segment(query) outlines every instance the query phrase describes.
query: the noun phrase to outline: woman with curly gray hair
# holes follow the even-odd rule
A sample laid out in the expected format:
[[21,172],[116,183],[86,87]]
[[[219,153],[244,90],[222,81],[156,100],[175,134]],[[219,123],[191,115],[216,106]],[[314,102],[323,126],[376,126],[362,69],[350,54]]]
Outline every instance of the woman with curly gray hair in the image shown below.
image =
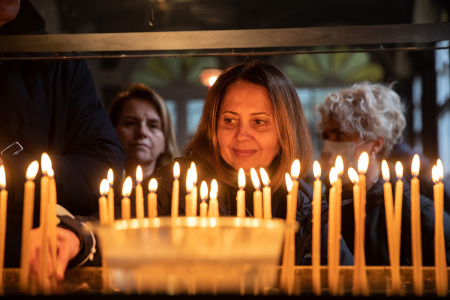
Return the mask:
[[[381,163],[383,159],[387,159],[394,146],[401,141],[403,130],[405,126],[404,108],[399,95],[393,90],[392,86],[381,83],[362,82],[328,95],[324,102],[314,109],[321,115],[321,121],[317,123],[317,127],[322,136],[324,142],[321,157],[321,167],[325,170],[324,175],[335,164],[336,156],[341,155],[344,160],[344,169],[351,167],[357,169],[357,163],[361,153],[365,150],[369,155],[369,165],[366,174],[367,183],[366,190],[365,253],[366,265],[390,265],[387,238],[383,185],[384,181],[381,175]],[[420,202],[422,244],[427,246],[422,249],[423,265],[434,265],[434,205],[431,199],[421,195]],[[354,247],[354,213],[352,183],[348,179],[348,173],[344,170],[341,215],[341,233],[342,239],[351,251]],[[408,180],[403,179],[402,227],[401,232],[401,251],[400,264],[405,265],[412,265],[411,248],[411,215],[410,188]],[[389,165],[392,186],[395,187],[396,177],[393,165]],[[450,228],[450,216],[444,212],[444,228]],[[445,235],[446,245],[450,245],[450,231],[446,231]],[[329,180],[324,180],[324,184],[327,188],[328,195]],[[450,260],[450,249],[447,248],[447,260]]]

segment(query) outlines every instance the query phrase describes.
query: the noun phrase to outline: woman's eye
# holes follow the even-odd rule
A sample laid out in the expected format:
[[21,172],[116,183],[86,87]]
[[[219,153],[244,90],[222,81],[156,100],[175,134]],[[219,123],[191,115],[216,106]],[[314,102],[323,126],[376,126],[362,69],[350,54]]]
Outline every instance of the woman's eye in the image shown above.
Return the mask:
[[236,120],[232,118],[225,118],[224,121],[226,124],[232,124],[236,123]]

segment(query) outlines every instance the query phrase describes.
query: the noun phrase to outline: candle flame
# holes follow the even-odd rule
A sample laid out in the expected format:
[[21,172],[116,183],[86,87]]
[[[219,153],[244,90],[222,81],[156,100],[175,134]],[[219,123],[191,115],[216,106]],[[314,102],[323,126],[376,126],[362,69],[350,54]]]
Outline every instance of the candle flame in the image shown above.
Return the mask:
[[42,155],[41,160],[42,173],[45,175],[47,175],[48,171],[52,166],[50,158],[47,153],[44,152]]
[[52,168],[48,169],[48,175],[49,177],[53,177],[54,176],[54,172]]
[[103,179],[101,182],[100,187],[100,193],[103,197],[104,196],[108,193],[109,189],[109,183],[107,179]]
[[354,168],[350,167],[348,170],[348,175],[353,184],[357,183],[358,181],[359,183],[359,179],[358,174]]
[[154,178],[152,178],[149,182],[149,191],[154,193],[155,191],[156,193],[157,187],[157,180]]
[[178,179],[180,175],[180,167],[179,162],[175,162],[174,164],[174,168],[173,173],[175,179]]
[[290,174],[293,180],[297,180],[299,178],[300,170],[300,161],[297,159],[295,159],[291,167],[291,174]]
[[286,180],[286,184],[288,192],[290,193],[292,189],[293,185],[292,179],[289,173],[286,172],[285,176]]
[[255,189],[260,189],[260,183],[256,170],[253,168],[251,168],[251,178]]
[[39,168],[39,164],[37,160],[34,160],[29,166],[27,170],[26,175],[27,180],[34,180],[36,175]]
[[264,168],[260,168],[260,172],[262,183],[263,181],[264,186],[268,186],[270,182],[268,175]]
[[383,158],[382,165],[382,174],[383,178],[386,182],[390,180],[390,174],[388,164],[386,160],[384,159]]
[[321,168],[319,163],[316,159],[316,161],[314,161],[313,165],[313,169],[314,177],[317,179],[319,179],[321,175]]
[[398,179],[401,179],[403,176],[403,167],[401,163],[402,162],[397,161],[395,167],[396,171],[396,175]]
[[189,194],[192,191],[194,183],[193,178],[192,172],[193,172],[191,168],[189,168],[187,172],[186,183],[186,190]]
[[239,169],[238,180],[238,184],[240,189],[243,189],[245,186],[245,174],[243,168],[241,168]]
[[439,182],[439,177],[437,167],[436,165],[433,165],[431,173],[432,173],[431,176],[432,174],[432,179],[435,184]]
[[142,169],[143,168],[139,165],[138,164],[136,171],[136,179],[137,183],[141,183],[142,181],[143,174]]
[[341,155],[339,155],[336,157],[335,166],[337,172],[337,176],[341,176],[343,173],[344,166],[343,164],[343,160]]
[[0,167],[0,189],[2,189],[2,190],[6,188],[6,179],[5,168],[3,164]]
[[132,185],[132,178],[129,176],[127,176],[123,185],[122,193],[123,197],[129,197],[130,193],[131,195]]
[[107,179],[110,185],[111,186],[112,186],[114,181],[113,170],[110,168],[108,171],[107,175]]
[[441,180],[442,182],[444,175],[444,173],[442,161],[439,159],[437,159],[437,165],[436,163],[437,169],[438,172],[437,173],[440,181]]
[[214,178],[211,182],[210,194],[210,198],[212,198],[216,199],[217,198],[218,190],[218,186],[216,178],[215,180]]
[[195,185],[197,182],[197,175],[196,166],[194,162],[191,162],[191,166],[190,168],[192,171],[192,176],[193,184]]
[[362,152],[359,158],[358,163],[358,172],[360,173],[364,173],[364,175],[367,171],[369,162],[369,157],[367,152],[365,151],[363,152]]
[[420,166],[420,162],[419,155],[417,154],[415,154],[413,158],[412,163],[411,172],[414,177],[417,177],[419,173]]
[[202,181],[201,183],[200,190],[200,196],[202,201],[206,201],[208,194],[208,189],[206,181]]
[[337,172],[335,167],[332,167],[330,171],[330,177],[329,175],[330,180],[330,184],[332,185],[336,182],[338,175],[337,177]]

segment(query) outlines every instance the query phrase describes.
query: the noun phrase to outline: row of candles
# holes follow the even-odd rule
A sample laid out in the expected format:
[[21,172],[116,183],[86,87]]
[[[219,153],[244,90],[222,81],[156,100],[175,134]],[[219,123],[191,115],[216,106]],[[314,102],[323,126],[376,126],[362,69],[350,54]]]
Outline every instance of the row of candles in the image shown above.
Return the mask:
[[[42,229],[42,250],[39,259],[38,287],[45,293],[50,292],[44,281],[51,273],[51,289],[56,288],[55,263],[52,271],[47,270],[47,260],[48,246],[53,260],[56,261],[56,185],[50,158],[44,152],[41,161],[42,172],[41,183],[40,225]],[[400,255],[401,210],[403,197],[402,166],[400,162],[395,165],[397,177],[394,202],[387,163],[383,160],[382,169],[384,194],[392,283],[392,293],[396,294],[400,293],[400,275],[399,271]],[[366,191],[365,175],[369,161],[367,153],[363,151],[358,162],[358,172],[351,168],[347,170],[354,185],[353,190],[355,213],[355,237],[353,294],[369,295],[365,268],[364,235]],[[330,172],[328,256],[328,283],[331,294],[337,294],[339,273],[340,211],[343,167],[342,158],[338,155],[335,165]],[[447,268],[443,226],[443,167],[439,158],[431,173],[434,182],[435,222],[435,268],[436,290],[438,295],[447,295]],[[420,222],[419,157],[415,154],[412,164],[411,195],[411,220],[414,291],[417,296],[423,294],[423,282]],[[20,285],[23,291],[29,290],[29,259],[30,231],[32,227],[35,185],[34,180],[40,164],[33,160],[27,171],[27,180],[24,187],[24,202],[21,258]],[[316,294],[320,294],[320,228],[322,188],[320,165],[315,160],[313,168],[315,178],[313,190],[312,212],[313,216],[312,251],[312,274],[313,288]],[[251,176],[255,189],[253,196],[256,218],[271,219],[271,198],[270,181],[265,170],[261,167],[260,174],[264,186],[262,191],[256,169],[251,169]],[[99,211],[101,224],[108,224],[114,220],[114,198],[112,169],[108,171],[107,179],[103,179],[100,185]],[[286,223],[292,225],[296,223],[298,180],[300,169],[300,163],[297,159],[292,164],[291,173],[286,173],[286,183],[288,191]],[[212,179],[211,185],[208,210],[208,196],[207,183],[202,181],[200,192],[201,198],[200,217],[219,217],[217,198],[218,189],[216,180]],[[0,165],[0,268],[3,268],[7,197],[5,168]],[[294,266],[294,234],[287,233],[284,248],[282,281],[287,290],[292,290],[293,274],[288,268]],[[197,216],[197,177],[195,163],[191,163],[187,177],[186,216]],[[237,217],[245,217],[245,172],[240,168],[238,181],[239,187],[237,194]],[[136,172],[136,218],[144,218],[142,180],[142,171],[139,165]],[[122,189],[122,219],[130,218],[130,196],[132,188],[132,178],[127,176]],[[174,177],[172,197],[172,217],[178,217],[180,167],[177,161],[174,165]],[[149,183],[148,206],[148,217],[157,217],[157,180],[151,179]],[[1,277],[0,284],[4,284]]]

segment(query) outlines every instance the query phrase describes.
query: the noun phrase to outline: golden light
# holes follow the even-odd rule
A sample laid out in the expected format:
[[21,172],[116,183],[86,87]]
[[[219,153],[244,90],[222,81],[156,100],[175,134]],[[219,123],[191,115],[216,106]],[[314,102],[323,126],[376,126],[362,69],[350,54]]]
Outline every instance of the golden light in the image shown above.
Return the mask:
[[411,172],[414,177],[417,177],[419,175],[420,163],[419,155],[417,154],[416,153],[413,157],[412,163]]
[[109,183],[107,179],[103,179],[101,182],[100,187],[100,193],[103,197],[104,196],[108,193],[109,189]]
[[223,70],[217,69],[206,69],[200,72],[200,80],[204,86],[211,87],[215,82],[218,77],[222,71]]
[[434,184],[435,182],[435,184],[439,182],[439,177],[437,167],[436,165],[433,165],[431,174],[432,176],[432,180]]
[[191,162],[191,164],[190,168],[192,171],[192,176],[193,184],[196,185],[197,183],[197,175],[196,166],[194,162]]
[[316,161],[314,161],[313,166],[313,170],[314,176],[317,180],[318,179],[321,177],[321,168],[319,163],[316,159]]
[[342,176],[344,168],[342,156],[340,155],[339,155],[336,157],[335,166],[337,174],[337,176]]
[[48,174],[48,170],[52,167],[50,158],[47,153],[43,153],[41,158],[41,162],[42,172],[45,176],[46,175]]
[[330,171],[330,175],[329,176],[330,180],[330,184],[332,185],[336,182],[338,175],[337,177],[337,172],[335,167],[332,167]]
[[180,166],[178,162],[176,162],[174,163],[174,167],[173,174],[175,179],[178,179],[180,175]]
[[48,175],[49,177],[53,177],[54,176],[54,172],[52,168],[48,169]]
[[253,168],[251,168],[251,178],[255,189],[260,189],[260,183],[256,170]]
[[113,170],[110,168],[108,171],[107,175],[107,179],[111,187],[112,185],[113,187],[114,178],[113,174]]
[[286,173],[285,176],[286,180],[286,184],[288,192],[290,193],[292,189],[293,185],[292,179],[289,173]]
[[4,165],[2,164],[0,167],[0,189],[5,189],[6,187],[6,177]]
[[141,183],[142,181],[143,174],[142,169],[143,168],[139,165],[138,164],[136,171],[136,179],[137,183]]
[[245,174],[243,168],[240,168],[239,171],[238,178],[238,182],[239,188],[243,189],[245,186]]
[[382,161],[382,174],[383,178],[385,181],[389,181],[390,179],[390,174],[388,165],[386,160],[384,158]]
[[350,167],[348,170],[348,175],[350,179],[353,184],[357,183],[359,180],[358,174],[354,168]]
[[149,182],[149,191],[152,192],[156,192],[157,188],[157,180],[154,178],[152,178]]
[[265,185],[263,186],[268,186],[270,182],[270,180],[267,173],[264,168],[260,168],[260,172],[262,183]]
[[367,152],[365,151],[363,152],[362,152],[359,158],[358,163],[358,173],[363,174],[364,174],[367,172],[369,161],[369,157]]
[[124,182],[122,192],[123,197],[129,197],[131,193],[132,187],[132,178],[129,176],[127,176]]
[[26,175],[27,180],[34,180],[36,175],[39,168],[39,164],[37,160],[34,160],[29,166],[27,170]]
[[208,189],[206,181],[202,181],[201,183],[200,190],[200,196],[202,201],[206,201],[208,194]]
[[192,191],[194,183],[193,178],[192,172],[193,174],[193,172],[191,168],[189,168],[187,172],[186,183],[186,190],[189,194]]
[[401,163],[402,162],[397,161],[395,167],[396,171],[396,175],[398,179],[401,179],[403,176],[403,167]]
[[210,194],[210,198],[215,199],[217,198],[218,190],[218,186],[216,178],[215,180],[214,178],[211,182]]
[[437,172],[439,179],[439,180],[443,180],[444,174],[443,165],[441,160],[439,159],[437,159],[437,165],[436,163],[437,168]]
[[297,180],[299,178],[300,170],[300,161],[297,159],[295,159],[291,167],[291,174],[290,174],[293,180]]

